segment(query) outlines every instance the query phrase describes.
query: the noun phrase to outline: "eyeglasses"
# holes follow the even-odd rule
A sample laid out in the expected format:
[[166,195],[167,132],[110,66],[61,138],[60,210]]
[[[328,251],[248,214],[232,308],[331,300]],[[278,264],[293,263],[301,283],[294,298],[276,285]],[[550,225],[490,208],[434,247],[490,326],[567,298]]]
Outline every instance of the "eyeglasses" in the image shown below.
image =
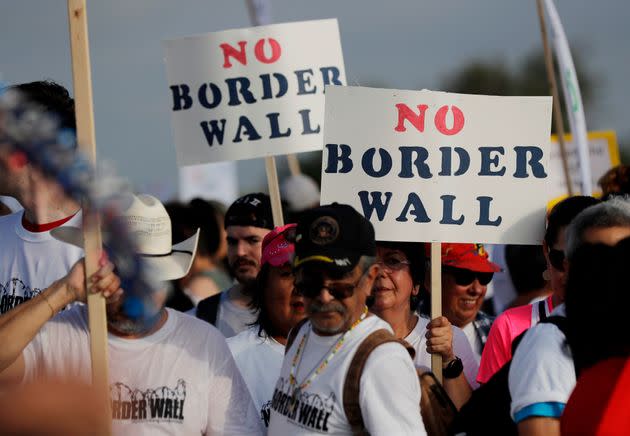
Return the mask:
[[411,262],[407,260],[401,260],[394,257],[391,257],[375,263],[380,264],[383,270],[389,272],[393,272],[401,270],[407,265],[411,265]]
[[473,283],[475,279],[482,285],[488,285],[493,277],[494,273],[490,272],[478,272],[460,268],[450,267],[443,267],[442,271],[451,275],[452,275],[457,285],[462,286],[467,286]]
[[364,272],[354,283],[349,283],[339,282],[327,284],[317,281],[302,281],[298,283],[295,283],[296,292],[306,298],[314,298],[318,296],[322,289],[326,289],[335,299],[340,300],[347,298],[353,295],[355,288],[359,285],[365,274]]
[[559,271],[564,272],[564,263],[565,255],[564,251],[551,248],[548,252],[549,260],[551,264],[555,269]]

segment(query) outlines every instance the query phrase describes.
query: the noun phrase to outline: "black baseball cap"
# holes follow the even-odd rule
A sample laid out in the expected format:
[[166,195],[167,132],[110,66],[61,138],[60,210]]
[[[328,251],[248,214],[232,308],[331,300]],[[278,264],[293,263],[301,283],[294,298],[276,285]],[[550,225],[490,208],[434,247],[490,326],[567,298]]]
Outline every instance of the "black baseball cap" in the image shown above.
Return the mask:
[[350,271],[358,264],[361,256],[376,256],[375,232],[372,224],[352,207],[345,204],[334,203],[308,210],[299,218],[295,238],[295,250],[294,267],[298,268],[315,262],[325,265],[342,273]]
[[250,226],[269,229],[274,229],[270,197],[263,193],[251,193],[241,197],[232,203],[225,214],[224,225],[226,229],[230,226]]

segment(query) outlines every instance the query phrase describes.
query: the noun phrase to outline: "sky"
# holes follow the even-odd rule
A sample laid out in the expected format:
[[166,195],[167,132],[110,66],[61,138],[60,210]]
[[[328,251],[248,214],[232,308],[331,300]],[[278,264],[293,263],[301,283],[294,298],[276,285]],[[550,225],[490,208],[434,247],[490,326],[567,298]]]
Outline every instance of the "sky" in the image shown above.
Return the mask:
[[[170,97],[163,60],[162,40],[197,34],[250,26],[245,0],[87,0],[97,151],[99,158],[113,161],[119,173],[129,178],[139,191],[155,194],[165,200],[177,193],[178,178],[170,122]],[[446,77],[473,60],[497,60],[517,69],[519,59],[542,46],[535,0],[379,0],[271,0],[273,22],[284,22],[328,18],[338,18],[348,84],[380,86],[399,89],[440,89]],[[625,107],[630,98],[630,54],[629,41],[630,3],[626,0],[555,0],[572,50],[577,50],[596,79],[595,104],[586,114],[588,130],[616,130],[620,142],[630,145],[630,125]],[[11,84],[48,78],[73,89],[65,0],[0,0],[0,80]],[[238,162],[239,190],[243,192],[265,188],[264,160],[258,159]],[[283,159],[277,159],[282,176],[287,170]]]

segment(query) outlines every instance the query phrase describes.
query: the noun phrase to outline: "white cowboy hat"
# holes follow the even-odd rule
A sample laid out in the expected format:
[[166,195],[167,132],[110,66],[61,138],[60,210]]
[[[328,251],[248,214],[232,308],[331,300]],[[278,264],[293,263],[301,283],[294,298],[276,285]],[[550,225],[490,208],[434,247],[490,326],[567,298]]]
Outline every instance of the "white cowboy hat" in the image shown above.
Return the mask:
[[[157,198],[146,194],[130,195],[121,213],[121,217],[134,237],[139,253],[143,258],[157,280],[165,281],[179,279],[187,274],[191,266],[197,246],[199,237],[199,229],[192,237],[172,246],[171,221],[165,208]],[[64,226],[51,230],[52,236],[59,240],[83,248],[83,232],[80,228],[69,226]]]

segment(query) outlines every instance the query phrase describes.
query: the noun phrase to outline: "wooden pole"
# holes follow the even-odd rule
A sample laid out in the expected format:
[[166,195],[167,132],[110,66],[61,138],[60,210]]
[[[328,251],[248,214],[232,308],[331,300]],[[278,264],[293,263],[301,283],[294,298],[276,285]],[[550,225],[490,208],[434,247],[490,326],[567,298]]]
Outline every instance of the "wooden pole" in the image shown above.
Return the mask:
[[[558,132],[558,143],[560,147],[561,157],[565,182],[567,186],[567,191],[570,197],[573,195],[573,188],[570,175],[566,147],[564,140],[565,133],[561,109],[556,78],[551,49],[548,42],[547,32],[544,14],[542,0],[537,0],[537,7],[540,24],[547,74],[553,101],[553,113],[554,121]],[[582,193],[585,195],[590,195],[590,193]]]
[[274,226],[280,226],[284,225],[281,201],[278,180],[277,170],[274,156],[269,156],[265,158],[265,162],[267,178],[271,203]]
[[[86,0],[67,0],[72,61],[73,83],[77,133],[77,140],[81,151],[95,164],[96,156],[91,76],[86,5]],[[111,418],[109,395],[107,324],[105,306],[105,298],[100,294],[88,294],[87,298],[89,321],[91,361],[92,365],[92,381],[98,395],[103,397],[107,410],[103,411]],[[98,262],[102,246],[99,221],[98,217],[89,210],[84,201],[84,240],[86,279],[98,270]],[[108,428],[102,429],[94,429],[100,434],[111,434],[111,422],[108,418]]]
[[[430,260],[431,270],[430,272],[431,276],[431,319],[439,318],[442,314],[442,291],[441,268],[441,242],[431,242],[431,256]],[[431,368],[438,381],[441,383],[443,382],[442,373],[442,356],[434,353],[435,354],[431,354]]]
[[301,170],[299,161],[296,154],[288,154],[287,157],[288,164],[291,175],[297,175],[301,174]]

